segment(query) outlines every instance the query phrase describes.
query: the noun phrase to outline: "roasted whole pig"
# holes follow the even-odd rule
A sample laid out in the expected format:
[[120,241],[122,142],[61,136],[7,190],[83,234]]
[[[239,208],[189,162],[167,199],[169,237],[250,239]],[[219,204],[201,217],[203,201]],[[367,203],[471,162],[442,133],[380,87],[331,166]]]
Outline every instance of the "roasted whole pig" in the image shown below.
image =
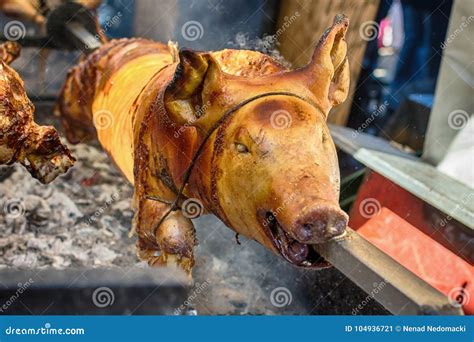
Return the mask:
[[75,160],[66,146],[61,143],[57,132],[52,126],[39,126],[33,120],[34,106],[28,98],[24,88],[23,82],[18,74],[6,64],[16,59],[20,52],[20,46],[12,41],[0,45],[0,165],[19,162],[25,166],[32,175],[43,183],[49,183],[60,174],[67,171],[73,164]]
[[69,72],[57,108],[71,143],[97,137],[114,162],[134,187],[134,225],[132,231],[138,235],[138,255],[152,264],[177,264],[189,272],[194,262],[193,249],[196,243],[194,227],[190,219],[203,212],[214,214],[237,233],[257,241],[295,265],[316,268],[323,265],[311,245],[323,242],[344,232],[348,217],[338,206],[339,188],[339,173],[336,151],[325,121],[330,109],[345,100],[349,86],[349,70],[345,37],[349,20],[340,14],[320,40],[308,65],[296,70],[288,70],[270,57],[259,52],[243,50],[226,50],[211,52],[178,51],[175,46],[142,39],[113,40],[94,52]]

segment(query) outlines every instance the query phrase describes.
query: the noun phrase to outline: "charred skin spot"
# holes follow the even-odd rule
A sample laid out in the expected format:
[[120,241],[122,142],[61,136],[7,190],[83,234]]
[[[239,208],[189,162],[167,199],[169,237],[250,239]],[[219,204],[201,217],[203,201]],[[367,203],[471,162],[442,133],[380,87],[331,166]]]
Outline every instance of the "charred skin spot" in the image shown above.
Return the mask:
[[225,137],[227,130],[232,118],[225,120],[217,130],[213,148],[213,153],[211,161],[211,175],[210,179],[211,183],[211,202],[213,207],[213,211],[217,214],[222,221],[228,225],[230,221],[228,219],[225,214],[225,212],[220,203],[219,196],[218,181],[222,174],[220,167],[220,159],[224,150],[225,146]]

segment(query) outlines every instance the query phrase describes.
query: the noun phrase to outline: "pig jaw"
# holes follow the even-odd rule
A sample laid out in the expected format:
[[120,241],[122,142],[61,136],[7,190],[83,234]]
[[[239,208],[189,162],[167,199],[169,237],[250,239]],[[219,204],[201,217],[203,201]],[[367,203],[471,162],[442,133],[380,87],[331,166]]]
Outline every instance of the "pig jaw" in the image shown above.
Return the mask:
[[286,187],[287,194],[283,191],[278,191],[279,187],[273,189],[281,194],[269,196],[272,200],[261,209],[257,209],[257,217],[261,228],[264,232],[266,240],[270,242],[275,252],[294,265],[313,268],[321,266],[322,260],[313,249],[314,244],[323,243],[344,233],[348,220],[347,214],[342,211],[337,203],[338,191],[328,191],[326,195],[327,199],[321,199],[321,193],[313,193],[318,186],[309,184],[317,182],[303,182],[304,188],[297,182],[293,182],[299,186],[293,189]]
[[312,245],[319,243],[323,243],[333,238],[343,234],[347,225],[348,217],[344,212],[335,206],[324,207],[320,209],[313,209],[307,214],[303,212],[297,214],[293,222],[293,226],[288,227],[283,225],[280,219],[285,214],[272,211],[259,210],[258,216],[263,230],[273,246],[273,250],[294,265],[304,267],[318,268],[324,265],[324,261],[314,250]]
[[271,241],[272,249],[275,253],[281,255],[286,260],[292,264],[300,267],[319,268],[326,265],[323,259],[310,245],[297,241],[284,230],[278,220],[270,211],[262,212],[260,216],[262,217],[261,224],[267,238]]

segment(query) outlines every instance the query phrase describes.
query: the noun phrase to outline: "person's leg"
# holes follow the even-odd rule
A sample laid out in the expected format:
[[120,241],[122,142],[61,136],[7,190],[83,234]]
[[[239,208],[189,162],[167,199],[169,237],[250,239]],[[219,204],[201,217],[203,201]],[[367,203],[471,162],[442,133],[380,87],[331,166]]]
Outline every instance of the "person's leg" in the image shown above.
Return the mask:
[[[377,66],[378,54],[378,39],[373,39],[367,42],[366,50],[363,62],[363,68],[366,75],[371,75],[373,71]],[[376,17],[374,21],[379,25],[382,20],[387,16],[390,8],[394,0],[381,0],[378,11]]]
[[402,98],[403,88],[410,80],[417,70],[412,64],[416,64],[416,60],[417,50],[423,40],[423,21],[421,12],[409,4],[402,3],[403,7],[404,35],[405,35],[404,42],[399,55],[394,79],[389,87],[390,91],[387,97],[390,109],[394,110],[398,107],[399,103]]

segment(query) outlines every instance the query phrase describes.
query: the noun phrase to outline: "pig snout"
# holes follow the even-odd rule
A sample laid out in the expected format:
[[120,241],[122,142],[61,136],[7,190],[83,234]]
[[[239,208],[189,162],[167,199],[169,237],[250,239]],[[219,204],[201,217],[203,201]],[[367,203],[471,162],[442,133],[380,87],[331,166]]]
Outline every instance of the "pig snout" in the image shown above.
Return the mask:
[[338,206],[331,203],[318,203],[297,215],[294,221],[290,226],[290,233],[294,238],[300,242],[308,244],[320,243],[342,234],[345,230],[348,220],[348,216]]
[[344,232],[348,222],[348,215],[339,208],[338,204],[328,201],[320,199],[315,199],[314,197],[309,200],[303,201],[289,206],[276,217],[284,231],[295,240],[304,244],[314,244],[324,242],[332,238],[340,235]]

